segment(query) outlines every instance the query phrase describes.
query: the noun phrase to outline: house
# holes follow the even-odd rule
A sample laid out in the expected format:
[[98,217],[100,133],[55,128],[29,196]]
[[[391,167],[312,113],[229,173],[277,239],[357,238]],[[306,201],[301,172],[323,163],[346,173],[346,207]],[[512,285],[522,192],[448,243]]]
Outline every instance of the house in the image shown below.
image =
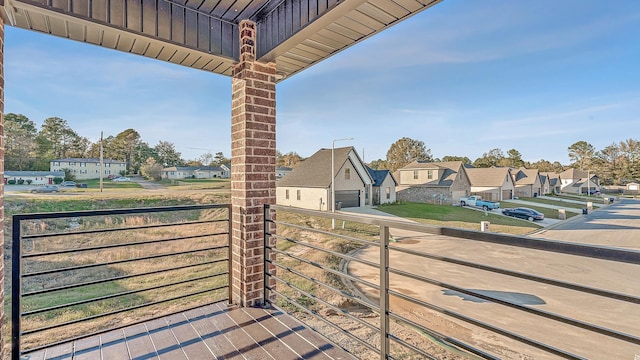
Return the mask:
[[[276,182],[276,204],[316,210],[331,210],[331,187],[332,149],[321,149],[303,162],[286,176]],[[341,207],[362,207],[370,204],[371,192],[373,181],[364,164],[353,147],[334,148],[334,172],[335,198],[336,203],[341,203]]]
[[[99,179],[101,172],[101,160],[96,158],[67,158],[63,159],[50,160],[50,171],[54,172],[63,171],[67,168],[73,176],[78,180],[93,179]],[[110,175],[118,175],[126,173],[126,162],[112,159],[103,159],[102,162],[104,166],[103,168],[102,177],[104,178]]]
[[584,194],[591,192],[600,191],[599,180],[598,176],[587,171],[582,171],[574,168],[570,168],[559,174],[562,183],[561,190],[563,192],[575,194]]
[[542,183],[538,169],[527,169],[523,167],[517,170],[512,170],[512,174],[515,190],[515,195],[518,197],[536,197],[542,194]]
[[366,168],[373,180],[372,189],[372,205],[379,205],[387,203],[394,203],[396,200],[396,190],[397,182],[389,170],[373,170],[367,166]]
[[167,167],[162,170],[162,178],[169,179],[175,179],[175,180],[192,178],[199,179],[224,178],[227,173],[222,167],[216,166],[175,166],[173,167]]
[[4,171],[4,184],[6,185],[11,180],[15,181],[15,184],[18,184],[22,180],[24,184],[33,185],[50,185],[54,184],[54,178],[58,177],[64,179],[65,175],[64,171]]
[[231,164],[229,163],[225,164],[221,164],[220,167],[223,171],[224,172],[222,177],[225,178],[230,178],[231,172]]
[[465,169],[461,161],[445,162],[435,162],[415,161],[398,170],[397,175],[398,185],[396,188],[396,196],[399,201],[422,202],[424,203],[455,204],[459,203],[460,198],[469,195],[471,187],[469,179]]
[[490,201],[500,201],[514,198],[513,197],[514,191],[515,188],[510,168],[506,167],[476,168],[474,167],[465,167],[471,186],[470,190],[472,195],[479,195],[484,199]]
[[640,184],[633,182],[626,184],[626,190],[631,191],[636,191],[636,192],[640,190]]
[[550,193],[559,194],[561,191],[561,187],[562,183],[559,174],[552,172],[540,172],[540,176],[547,178],[544,187],[543,194],[552,194]]
[[277,166],[276,169],[276,179],[279,179],[285,176],[291,172],[293,168],[281,166]]

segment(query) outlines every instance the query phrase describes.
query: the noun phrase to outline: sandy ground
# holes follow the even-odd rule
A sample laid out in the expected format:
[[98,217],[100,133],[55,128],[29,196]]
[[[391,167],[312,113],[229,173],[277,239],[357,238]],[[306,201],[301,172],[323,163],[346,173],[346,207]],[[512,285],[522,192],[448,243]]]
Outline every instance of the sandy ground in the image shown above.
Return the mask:
[[[640,311],[637,305],[608,299],[466,267],[422,258],[392,249],[389,262],[393,268],[433,279],[434,283],[440,282],[466,289],[476,289],[505,300],[519,302],[534,309],[584,321],[640,337]],[[639,265],[615,263],[560,254],[481,243],[434,235],[427,235],[391,230],[391,235],[403,239],[391,245],[397,249],[407,249],[474,262],[574,283],[640,296]],[[522,311],[468,297],[456,292],[447,291],[442,284],[434,285],[400,276],[391,275],[391,289],[450,311],[482,321],[535,340],[593,359],[634,359],[635,354],[640,354],[640,347],[592,333],[573,326],[535,316]],[[640,207],[638,202],[624,202],[596,211],[589,215],[567,223],[565,228],[559,226],[534,236],[612,246],[640,248]],[[391,309],[435,330],[464,341],[505,359],[538,359],[557,358],[552,355],[414,304],[394,300]],[[350,273],[373,282],[378,282],[379,269],[351,262],[348,268]],[[358,252],[357,257],[377,262],[379,257],[379,248],[371,248]],[[377,299],[377,290],[360,288],[371,299]]]

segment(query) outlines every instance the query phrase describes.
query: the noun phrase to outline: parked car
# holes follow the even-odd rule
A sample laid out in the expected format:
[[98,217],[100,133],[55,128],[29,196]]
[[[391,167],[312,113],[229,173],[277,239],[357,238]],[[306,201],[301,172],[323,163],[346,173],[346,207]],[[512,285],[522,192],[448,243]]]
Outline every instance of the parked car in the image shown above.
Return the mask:
[[76,187],[76,182],[72,181],[65,181],[60,184],[61,187]]
[[460,198],[460,206],[469,206],[480,207],[486,210],[500,209],[500,202],[494,202],[483,200],[480,196],[474,195],[473,196]]
[[502,210],[503,214],[508,216],[525,219],[530,221],[543,220],[545,215],[533,209],[521,207],[517,208],[507,208]]
[[35,193],[55,193],[59,191],[60,191],[59,187],[54,185],[44,185],[46,186],[42,186],[30,189],[30,192]]
[[119,176],[114,174],[110,174],[109,176],[108,174],[108,179],[113,180],[115,178],[119,177]]
[[119,177],[112,179],[112,181],[119,182],[126,182],[130,181],[130,178],[126,177]]

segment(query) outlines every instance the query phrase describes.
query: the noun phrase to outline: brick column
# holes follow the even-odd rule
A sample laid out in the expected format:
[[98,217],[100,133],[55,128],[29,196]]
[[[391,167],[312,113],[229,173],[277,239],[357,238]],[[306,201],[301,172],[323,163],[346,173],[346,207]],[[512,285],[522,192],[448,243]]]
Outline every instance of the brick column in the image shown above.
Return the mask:
[[[4,23],[2,18],[0,15],[0,259],[4,259],[4,175],[4,153],[5,149],[4,134]],[[5,342],[5,335],[3,332],[5,320],[4,306],[0,306],[0,359],[4,358],[3,346]],[[4,261],[0,261],[0,304],[4,304],[4,296],[5,280],[4,276],[5,272],[4,265]]]
[[263,204],[275,204],[276,117],[275,112],[275,63],[262,64],[256,61],[256,23],[245,20],[239,23],[240,43],[240,61],[234,68],[232,84],[232,119],[231,186],[233,258],[232,273],[233,302],[242,306],[255,306],[263,303],[264,272],[263,253],[264,232],[263,227]]

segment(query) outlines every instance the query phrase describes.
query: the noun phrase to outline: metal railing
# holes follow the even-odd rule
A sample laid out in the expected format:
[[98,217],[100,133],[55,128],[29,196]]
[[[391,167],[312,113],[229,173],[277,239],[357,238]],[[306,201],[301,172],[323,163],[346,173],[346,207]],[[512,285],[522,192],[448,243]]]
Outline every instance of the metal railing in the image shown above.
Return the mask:
[[231,272],[230,205],[218,205],[214,204],[125,209],[28,214],[13,215],[12,220],[12,359],[19,360],[22,354],[89,337],[111,330],[118,329],[222,301],[231,301],[230,276]]
[[[281,206],[265,206],[265,298],[267,302],[292,314],[359,358],[402,359],[420,358],[435,359],[444,353],[450,358],[472,359],[531,358],[563,358],[570,359],[601,358],[632,359],[640,353],[640,251],[424,225],[414,223],[339,213],[334,214]],[[332,217],[343,223],[337,230],[329,230]]]

